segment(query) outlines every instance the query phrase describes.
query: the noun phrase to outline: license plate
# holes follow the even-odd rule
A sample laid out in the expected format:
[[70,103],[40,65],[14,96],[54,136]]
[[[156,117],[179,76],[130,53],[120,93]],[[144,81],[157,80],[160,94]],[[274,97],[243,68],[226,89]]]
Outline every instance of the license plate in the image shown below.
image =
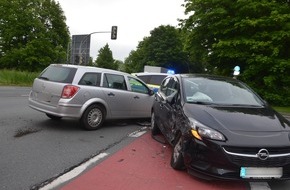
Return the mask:
[[263,179],[274,178],[281,178],[283,174],[283,168],[281,167],[266,168],[258,167],[241,167],[240,172],[240,177],[243,178],[254,178],[259,179],[259,178]]

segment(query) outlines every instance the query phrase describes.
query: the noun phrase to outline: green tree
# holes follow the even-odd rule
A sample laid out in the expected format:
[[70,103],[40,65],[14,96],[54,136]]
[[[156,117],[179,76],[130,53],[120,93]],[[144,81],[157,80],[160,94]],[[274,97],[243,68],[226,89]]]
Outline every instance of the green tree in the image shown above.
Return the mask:
[[12,68],[20,70],[27,70],[34,71],[41,70],[49,64],[54,62],[59,63],[64,62],[66,58],[66,51],[68,43],[70,39],[68,29],[65,22],[66,19],[60,5],[53,0],[12,0],[0,0],[0,68]]
[[242,73],[241,79],[245,81],[262,95],[266,99],[272,103],[281,105],[285,104],[290,105],[290,91],[289,87],[290,81],[290,63],[290,56],[289,52],[290,42],[290,22],[289,1],[283,0],[185,0],[185,13],[189,15],[187,19],[181,20],[181,25],[186,35],[185,46],[187,51],[191,52],[191,57],[200,62],[211,71],[216,71],[221,74],[231,76],[235,65],[240,65]]
[[99,53],[97,59],[95,61],[96,66],[103,68],[111,69],[116,70],[118,70],[118,61],[115,61],[113,58],[112,51],[110,49],[108,44],[107,43],[104,47],[99,50]]
[[137,48],[137,50],[132,50],[129,55],[125,60],[124,62],[124,66],[125,72],[130,73],[142,72],[144,68],[144,65],[146,65],[146,61],[145,63],[144,58],[142,51],[142,46],[141,44],[147,39],[145,38],[144,37],[143,42],[139,42],[139,44]]
[[125,72],[125,66],[123,61],[119,60],[115,60],[115,62],[114,60],[115,64],[119,65],[117,67],[119,71],[121,71]]
[[127,70],[130,70],[134,72],[138,72],[142,71],[145,65],[158,66],[173,69],[178,73],[183,72],[189,72],[189,66],[186,53],[183,50],[183,45],[180,31],[174,27],[169,25],[162,25],[152,30],[149,37],[145,37],[138,45],[136,51],[132,51],[129,56],[125,61],[126,66]]

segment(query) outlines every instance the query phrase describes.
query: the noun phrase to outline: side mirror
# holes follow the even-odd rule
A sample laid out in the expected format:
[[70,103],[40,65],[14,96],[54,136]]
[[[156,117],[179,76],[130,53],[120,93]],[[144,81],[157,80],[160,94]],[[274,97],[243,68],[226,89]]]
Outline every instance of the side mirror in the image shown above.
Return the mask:
[[149,89],[149,93],[147,93],[151,96],[155,94],[153,90]]

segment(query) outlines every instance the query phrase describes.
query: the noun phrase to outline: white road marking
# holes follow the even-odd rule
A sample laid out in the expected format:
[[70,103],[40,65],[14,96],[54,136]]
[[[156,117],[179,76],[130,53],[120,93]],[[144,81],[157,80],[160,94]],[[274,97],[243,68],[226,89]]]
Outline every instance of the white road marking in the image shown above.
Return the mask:
[[137,132],[139,131],[135,132],[134,132],[128,135],[130,137],[139,137],[146,133],[146,131]]
[[67,173],[63,174],[65,175],[60,176],[56,179],[50,183],[39,189],[42,190],[49,190],[54,188],[74,178],[80,174],[87,168],[92,164],[93,164],[99,160],[109,155],[106,153],[102,153],[92,158],[86,162],[75,168]]
[[252,182],[248,183],[250,184],[250,189],[253,190],[271,190],[271,189],[268,183],[266,182]]
[[[60,176],[54,180],[50,183],[39,189],[40,190],[50,190],[57,187],[66,182],[76,177],[80,174],[87,168],[92,164],[93,164],[99,160],[109,155],[108,153],[102,153],[92,158],[86,162],[75,168],[67,173],[64,174]],[[140,131],[135,131],[128,135],[128,137],[139,137],[146,133],[146,131],[144,131],[138,132]]]

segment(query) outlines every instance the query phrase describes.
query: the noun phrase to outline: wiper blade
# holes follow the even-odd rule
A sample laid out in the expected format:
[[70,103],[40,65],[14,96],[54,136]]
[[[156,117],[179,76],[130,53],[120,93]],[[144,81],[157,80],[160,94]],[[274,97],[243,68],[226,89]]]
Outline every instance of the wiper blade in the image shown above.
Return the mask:
[[264,107],[262,105],[258,105],[246,104],[228,104],[228,105],[232,106],[236,106],[239,107],[237,106],[244,107]]
[[49,81],[50,80],[46,77],[39,77],[37,78],[45,80]]
[[211,102],[199,101],[191,101],[193,102],[188,102],[190,103],[204,105],[210,105],[215,104]]

